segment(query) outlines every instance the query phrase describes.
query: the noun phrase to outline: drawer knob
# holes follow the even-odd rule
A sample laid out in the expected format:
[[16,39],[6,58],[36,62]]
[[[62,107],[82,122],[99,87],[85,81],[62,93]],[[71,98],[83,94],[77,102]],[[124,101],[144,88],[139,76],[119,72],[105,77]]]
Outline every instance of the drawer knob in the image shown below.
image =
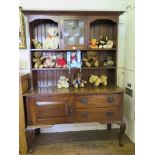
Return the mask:
[[108,97],[107,100],[109,103],[113,102],[114,101],[114,97]]
[[113,116],[113,112],[112,111],[108,111],[110,112],[107,112],[107,116]]
[[84,98],[80,100],[80,103],[83,104],[87,104],[88,102],[89,101],[85,98]]
[[81,112],[81,116],[84,117],[86,117],[90,114],[87,112]]

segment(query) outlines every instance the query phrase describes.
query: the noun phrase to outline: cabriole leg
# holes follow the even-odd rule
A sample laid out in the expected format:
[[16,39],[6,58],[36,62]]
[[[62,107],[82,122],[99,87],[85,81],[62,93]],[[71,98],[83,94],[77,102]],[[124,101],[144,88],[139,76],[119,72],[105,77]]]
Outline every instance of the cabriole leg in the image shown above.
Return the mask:
[[117,124],[120,125],[120,131],[118,137],[120,147],[121,146],[123,146],[122,139],[122,137],[125,131],[126,127],[126,125],[124,121],[120,122]]

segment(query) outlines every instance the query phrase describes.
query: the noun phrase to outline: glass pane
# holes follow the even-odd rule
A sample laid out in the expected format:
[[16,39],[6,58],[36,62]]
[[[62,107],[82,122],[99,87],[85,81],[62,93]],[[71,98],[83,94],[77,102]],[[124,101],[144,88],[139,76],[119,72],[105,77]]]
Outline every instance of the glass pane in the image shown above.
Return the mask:
[[84,43],[84,21],[80,20],[65,20],[64,23],[64,43],[67,45],[83,45]]

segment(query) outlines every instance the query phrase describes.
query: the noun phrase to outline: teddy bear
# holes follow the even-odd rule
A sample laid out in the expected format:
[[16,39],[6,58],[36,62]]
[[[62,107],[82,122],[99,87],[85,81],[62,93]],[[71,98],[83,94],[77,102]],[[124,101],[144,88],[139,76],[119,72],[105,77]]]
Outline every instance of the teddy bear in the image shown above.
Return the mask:
[[42,49],[42,47],[41,43],[36,40],[37,39],[32,39],[33,44],[36,50],[37,49]]
[[98,49],[99,47],[100,49],[105,47],[106,44],[108,40],[108,37],[106,36],[101,35],[97,42]]
[[81,87],[82,89],[84,86],[87,82],[88,81],[82,80],[82,73],[78,73],[72,83],[75,88]]
[[86,53],[86,57],[83,57],[82,59],[85,65],[85,66],[90,67],[98,67],[99,65],[99,60],[97,52],[93,51],[90,51]]
[[107,57],[104,57],[103,64],[104,67],[113,67],[114,66],[114,62],[111,56]]
[[97,40],[97,45],[99,49],[104,48],[113,48],[114,44],[115,43],[111,40],[109,40],[107,36],[101,35],[98,41]]
[[43,43],[43,48],[46,49],[57,49],[59,45],[58,29],[57,27],[50,27],[49,29],[48,27],[47,34],[48,32],[48,37],[46,39]]
[[56,59],[56,63],[55,67],[62,68],[66,68],[67,67],[67,63],[65,59],[64,58],[63,53],[62,55],[61,53],[57,55]]
[[60,76],[59,81],[58,79],[57,87],[60,88],[68,88],[69,86],[69,82],[68,84],[69,79],[64,76]]
[[98,87],[96,86],[98,86],[102,84],[103,86],[107,86],[107,76],[105,75],[98,76],[96,75],[91,75],[89,79],[89,81],[92,85],[93,82],[94,86]]
[[56,60],[56,56],[51,56],[47,58],[44,60],[44,67],[47,68],[49,67],[50,68],[54,67],[56,63],[55,60]]
[[33,60],[34,64],[34,68],[43,68],[44,67],[43,63],[44,59],[44,57],[43,57],[41,52],[34,52],[34,56]]
[[97,39],[93,38],[92,38],[89,43],[89,47],[93,49],[94,49],[98,48],[97,41]]

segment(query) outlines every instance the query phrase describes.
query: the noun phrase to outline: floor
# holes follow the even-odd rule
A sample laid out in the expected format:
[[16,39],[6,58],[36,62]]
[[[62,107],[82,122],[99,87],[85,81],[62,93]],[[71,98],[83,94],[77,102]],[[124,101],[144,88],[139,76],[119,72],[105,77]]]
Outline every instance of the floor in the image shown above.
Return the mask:
[[[30,154],[32,155],[134,155],[135,150],[135,146],[134,145],[125,134],[123,137],[124,146],[123,147],[119,147],[117,138],[118,134],[118,129],[114,129],[110,131],[103,130],[87,131],[70,132],[60,133],[47,133],[41,134],[37,136],[34,142],[33,149],[33,153]],[[31,153],[27,154],[28,155]]]

